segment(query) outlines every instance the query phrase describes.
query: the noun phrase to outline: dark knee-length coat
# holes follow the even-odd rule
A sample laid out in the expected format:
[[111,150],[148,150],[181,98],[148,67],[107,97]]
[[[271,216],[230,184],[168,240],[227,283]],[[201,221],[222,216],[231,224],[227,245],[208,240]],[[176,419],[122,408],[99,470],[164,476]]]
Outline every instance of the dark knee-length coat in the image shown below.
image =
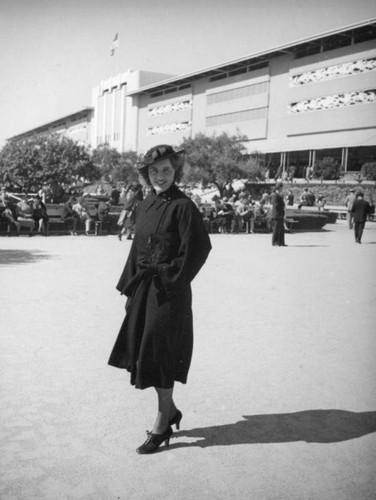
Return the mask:
[[137,216],[135,235],[129,255],[117,287],[120,292],[128,297],[126,305],[126,315],[109,359],[110,365],[128,370],[131,374],[131,384],[141,389],[151,387],[171,388],[175,381],[186,383],[192,355],[193,337],[191,282],[204,263],[211,249],[211,244],[200,213],[194,203],[173,184],[168,190],[158,195],[152,193],[141,203]]

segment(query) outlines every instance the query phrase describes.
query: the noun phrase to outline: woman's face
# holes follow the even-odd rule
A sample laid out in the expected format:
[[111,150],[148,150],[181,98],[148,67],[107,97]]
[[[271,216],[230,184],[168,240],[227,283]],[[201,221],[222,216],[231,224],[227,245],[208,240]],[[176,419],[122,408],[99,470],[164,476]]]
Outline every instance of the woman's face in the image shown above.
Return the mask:
[[159,161],[155,164],[150,166],[148,169],[148,175],[152,186],[157,194],[161,193],[167,190],[171,186],[174,181],[175,171],[169,159],[168,158]]

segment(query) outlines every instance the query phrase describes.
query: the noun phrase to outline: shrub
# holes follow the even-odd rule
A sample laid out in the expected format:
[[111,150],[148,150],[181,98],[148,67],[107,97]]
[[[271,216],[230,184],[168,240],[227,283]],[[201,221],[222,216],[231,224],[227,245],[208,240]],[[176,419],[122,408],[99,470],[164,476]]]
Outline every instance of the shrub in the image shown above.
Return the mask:
[[376,180],[376,162],[370,162],[364,164],[361,169],[361,175],[367,180]]
[[265,180],[265,169],[261,166],[259,161],[258,161],[253,158],[251,158],[245,162],[244,166],[240,166],[244,172],[244,176],[247,177],[248,181],[251,182],[261,182]]
[[340,178],[342,169],[338,161],[331,157],[326,157],[321,160],[317,161],[318,162],[314,165],[313,172],[313,176],[316,178],[321,178],[324,180],[336,180]]

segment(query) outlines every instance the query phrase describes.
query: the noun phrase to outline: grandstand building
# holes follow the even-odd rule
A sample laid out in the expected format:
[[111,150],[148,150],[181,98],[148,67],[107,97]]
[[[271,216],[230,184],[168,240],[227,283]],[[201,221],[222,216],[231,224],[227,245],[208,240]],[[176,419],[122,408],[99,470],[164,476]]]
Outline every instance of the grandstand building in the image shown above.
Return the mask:
[[91,138],[91,130],[94,108],[88,107],[70,114],[60,117],[57,119],[46,123],[10,138],[9,140],[22,141],[37,136],[46,136],[54,134],[63,135],[82,144],[89,145]]
[[269,154],[272,162],[285,168],[292,164],[299,168],[313,165],[317,160],[327,156],[334,157],[347,170],[359,170],[363,163],[376,159],[376,19],[278,47],[186,75],[175,77],[130,91],[126,94],[133,99],[133,104],[138,110],[136,150],[141,153],[157,143],[169,143],[177,145],[186,137],[193,137],[200,132],[207,135],[218,134],[224,131],[230,134],[240,133],[247,136],[246,146],[249,153],[256,151]]
[[232,135],[238,133],[247,136],[245,143],[248,153],[258,152],[266,154],[268,163],[286,169],[292,164],[297,168],[297,177],[305,167],[314,165],[316,161],[329,156],[335,158],[346,171],[358,171],[365,162],[376,161],[376,19],[367,21],[277,47],[185,75],[177,76],[130,70],[103,81],[93,90],[91,107],[14,137],[20,139],[37,134],[57,132],[87,143],[94,147],[106,143],[120,151],[133,150],[143,154],[152,146],[161,143],[179,145],[183,139],[200,133],[211,135],[226,132]]

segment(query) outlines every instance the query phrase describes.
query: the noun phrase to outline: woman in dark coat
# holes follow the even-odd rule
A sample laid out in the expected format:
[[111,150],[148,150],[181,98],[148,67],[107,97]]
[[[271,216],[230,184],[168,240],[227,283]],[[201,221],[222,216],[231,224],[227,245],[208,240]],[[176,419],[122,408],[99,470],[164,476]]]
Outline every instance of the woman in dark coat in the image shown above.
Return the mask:
[[171,146],[159,145],[148,151],[141,165],[140,174],[152,188],[151,192],[139,206],[134,240],[124,269],[117,287],[120,292],[128,297],[125,318],[109,360],[110,365],[125,369],[131,373],[131,384],[140,389],[155,387],[158,397],[158,411],[152,432],[148,433],[147,441],[136,450],[142,454],[153,453],[165,441],[167,446],[172,433],[171,425],[179,426],[182,415],[173,402],[173,390],[175,381],[186,383],[192,355],[193,337],[191,282],[202,267],[211,249],[210,241],[201,216],[195,204],[175,186],[175,182],[180,177],[182,166],[179,155],[182,151],[176,152]]

